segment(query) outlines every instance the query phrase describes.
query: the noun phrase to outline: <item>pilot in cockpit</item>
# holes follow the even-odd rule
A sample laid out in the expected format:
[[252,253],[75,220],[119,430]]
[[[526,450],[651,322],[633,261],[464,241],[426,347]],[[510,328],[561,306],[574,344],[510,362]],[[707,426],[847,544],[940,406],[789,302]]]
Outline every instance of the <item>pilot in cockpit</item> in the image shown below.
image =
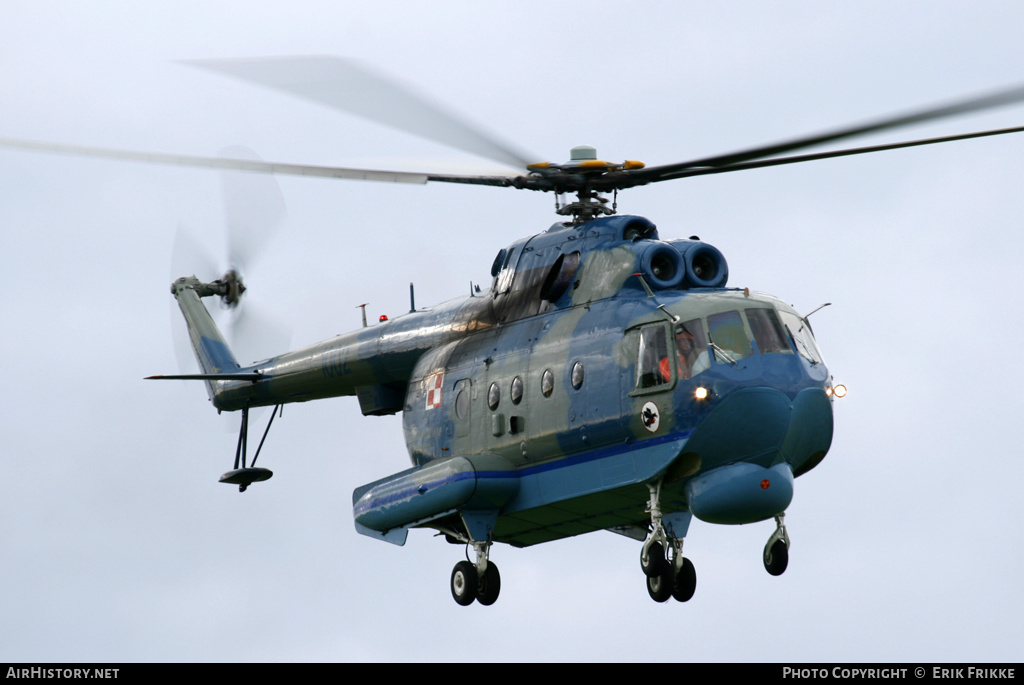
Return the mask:
[[710,368],[710,363],[706,345],[700,344],[699,338],[703,338],[702,332],[699,327],[700,321],[696,320],[677,326],[676,340],[679,362],[680,379],[688,379]]

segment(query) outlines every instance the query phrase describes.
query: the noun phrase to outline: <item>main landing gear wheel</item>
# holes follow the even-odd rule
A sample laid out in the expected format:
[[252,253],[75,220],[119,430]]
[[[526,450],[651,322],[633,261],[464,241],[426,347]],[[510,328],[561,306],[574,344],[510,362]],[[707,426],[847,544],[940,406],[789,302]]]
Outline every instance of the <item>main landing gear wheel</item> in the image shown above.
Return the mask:
[[647,577],[646,581],[648,593],[653,600],[660,603],[667,601],[673,592],[673,580],[674,570],[669,564],[664,564],[662,570],[659,574]]
[[775,531],[766,543],[763,554],[763,563],[768,573],[774,576],[779,576],[786,570],[788,563],[788,548],[790,543],[784,523],[784,513],[775,517],[777,527]]
[[498,567],[488,559],[491,541],[481,542],[470,539],[465,541],[473,547],[477,559],[475,563],[468,560],[460,561],[454,566],[451,577],[450,587],[453,598],[460,606],[467,606],[476,601],[485,606],[489,606],[495,603],[500,593],[501,581]]
[[681,602],[689,601],[694,594],[696,586],[696,574],[692,562],[683,556],[683,544],[691,514],[687,512],[677,512],[664,515],[661,509],[661,480],[648,484],[650,495],[646,510],[651,516],[651,528],[641,552],[641,567],[645,575],[648,593],[654,601],[661,603],[672,597]]
[[677,573],[674,563],[667,562],[661,572],[657,575],[647,577],[647,589],[650,597],[655,601],[661,603],[667,601],[670,596],[684,603],[693,597],[696,587],[696,576],[695,569],[691,561],[684,557],[681,563],[681,567]]
[[682,560],[682,567],[676,575],[672,596],[678,601],[685,602],[692,598],[695,592],[696,584],[696,575],[694,566],[690,560],[684,557]]
[[770,575],[779,576],[786,570],[788,563],[788,549],[784,540],[779,539],[769,546],[766,546],[763,559],[765,568]]
[[477,601],[484,606],[492,605],[497,600],[500,590],[500,574],[496,565],[489,561],[486,569],[478,584]]
[[653,542],[647,550],[646,558],[642,550],[641,557],[641,567],[645,575],[649,578],[659,576],[667,565],[663,545],[659,542]]
[[[459,605],[466,606],[470,605],[478,597],[478,575],[475,565],[468,561],[460,561],[455,565],[451,577],[451,590],[453,598]],[[495,600],[497,594],[495,591]]]

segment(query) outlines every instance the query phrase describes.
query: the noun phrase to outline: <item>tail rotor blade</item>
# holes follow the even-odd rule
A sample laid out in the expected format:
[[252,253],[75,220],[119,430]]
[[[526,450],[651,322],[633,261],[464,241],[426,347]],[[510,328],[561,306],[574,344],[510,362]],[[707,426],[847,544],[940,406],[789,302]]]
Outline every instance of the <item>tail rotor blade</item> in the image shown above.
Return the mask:
[[264,307],[255,306],[253,302],[247,302],[233,313],[229,327],[229,338],[237,358],[243,365],[261,360],[288,351],[291,341],[291,329],[268,313]]
[[[270,242],[285,222],[287,212],[286,203],[276,176],[229,170],[222,173],[222,186],[225,215],[225,232],[228,264],[243,279],[248,278],[255,264],[265,252]],[[291,342],[291,330],[260,307],[254,307],[255,303],[248,294],[233,308],[227,326],[227,334],[237,358],[244,364],[286,352]],[[263,162],[254,151],[243,147],[236,146],[220,151],[223,157]]]
[[[243,277],[265,250],[269,242],[284,223],[287,211],[283,194],[276,176],[229,170],[222,173],[222,188],[225,216],[228,265],[241,272]],[[243,147],[235,146],[220,151],[222,157],[263,162],[261,158],[253,151]]]
[[218,261],[200,241],[183,226],[179,224],[175,236],[172,253],[170,280],[172,282],[180,277],[194,275],[203,280],[212,280],[219,277],[221,270]]
[[[218,267],[216,260],[210,253],[183,225],[179,224],[173,245],[170,271],[168,286],[179,278],[192,275],[204,280],[211,280],[217,277]],[[177,366],[180,373],[189,373],[201,370],[198,365],[190,343],[186,324],[174,299],[169,297],[169,311],[171,323],[171,332]]]

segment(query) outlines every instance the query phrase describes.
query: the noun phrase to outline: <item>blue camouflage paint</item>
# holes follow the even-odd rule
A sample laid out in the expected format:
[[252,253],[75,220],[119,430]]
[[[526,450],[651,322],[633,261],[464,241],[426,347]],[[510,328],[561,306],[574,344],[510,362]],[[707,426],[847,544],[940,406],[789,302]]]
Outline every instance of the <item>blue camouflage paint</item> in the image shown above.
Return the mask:
[[[633,393],[636,362],[621,353],[633,329],[670,320],[658,307],[682,318],[715,310],[783,306],[776,299],[726,289],[673,290],[678,274],[651,299],[631,268],[649,262],[656,249],[643,244],[623,254],[631,261],[628,275],[603,267],[596,290],[613,290],[613,294],[579,302],[570,290],[545,309],[452,342],[424,354],[413,373],[403,419],[412,460],[423,469],[461,455],[493,450],[514,463],[519,493],[500,509],[503,515],[524,512],[610,490],[650,482],[666,472],[678,458],[688,454],[688,477],[666,487],[667,496],[678,506],[687,507],[687,483],[730,462],[748,460],[767,470],[785,462],[790,475],[815,454],[826,452],[831,439],[831,405],[823,390],[829,379],[825,367],[798,355],[792,342],[786,354],[753,354],[735,365],[717,361],[695,379],[678,379],[662,392]],[[584,256],[581,271],[587,267],[587,248],[605,251],[621,241],[616,232],[635,218],[619,217],[593,222],[572,241],[548,232],[508,247],[510,258],[529,271],[534,260],[554,264],[554,255],[581,248]],[[543,366],[553,370],[561,414],[552,417],[529,410],[521,436],[508,435],[518,409],[509,405],[508,390],[514,377],[524,378],[525,393],[536,401]],[[467,434],[460,438],[454,405],[460,383],[471,395]],[[441,406],[428,409],[425,387],[416,388],[439,370],[444,372]],[[651,400],[661,408],[661,425],[654,435],[643,431],[639,408]],[[493,412],[486,404],[489,384],[497,382],[504,400]],[[582,363],[586,380],[578,390],[572,383],[572,368]],[[703,244],[681,240],[680,254],[698,253]],[[408,520],[423,516],[421,500],[408,509]],[[698,384],[710,390],[707,400],[693,398]],[[762,508],[750,515],[737,501],[737,517],[762,516]],[[480,483],[492,476],[485,471],[472,476]],[[721,495],[717,508],[729,508],[729,499]],[[545,421],[557,427],[545,434]],[[503,470],[498,477],[508,480],[510,473]],[[433,488],[453,486],[434,482]],[[583,245],[588,235],[594,244]]]
[[209,338],[205,336],[201,338],[201,351],[200,353],[205,361],[203,367],[218,372],[238,369],[239,365],[236,361],[234,356],[223,341]]
[[[612,506],[620,520],[646,526],[647,484],[664,477],[664,511],[739,520],[763,513],[789,498],[780,497],[750,513],[741,494],[750,483],[736,474],[781,468],[797,476],[816,465],[828,450],[832,434],[831,399],[824,394],[831,378],[804,323],[788,305],[770,296],[725,287],[729,268],[716,248],[695,240],[660,241],[655,226],[641,217],[613,216],[575,225],[554,224],[548,231],[513,243],[498,255],[491,292],[454,300],[239,369],[263,374],[259,382],[218,381],[211,396],[222,410],[356,394],[364,414],[401,413],[413,468],[355,490],[354,513],[360,530],[384,532],[414,525],[461,526],[455,515],[461,508],[496,518],[496,539],[528,520],[542,529],[563,512],[583,507],[579,516],[600,518]],[[676,323],[694,321],[712,338],[728,330],[716,322],[727,312],[736,322],[731,335],[750,338],[744,349],[723,355],[710,343],[703,352],[706,367],[691,379],[682,376],[683,357],[675,357]],[[785,318],[783,349],[759,350],[751,310],[770,310]],[[211,336],[198,345],[205,363],[222,369],[233,362],[229,349]],[[638,349],[661,336],[671,348],[658,367],[639,369]],[[581,529],[566,524],[543,533],[550,539]],[[535,538],[507,536],[512,544],[531,544]],[[709,392],[705,400],[694,397],[698,385]],[[645,384],[660,371],[667,380]],[[506,515],[518,523],[502,528]],[[645,406],[658,418],[642,417]],[[742,344],[723,337],[725,346]]]

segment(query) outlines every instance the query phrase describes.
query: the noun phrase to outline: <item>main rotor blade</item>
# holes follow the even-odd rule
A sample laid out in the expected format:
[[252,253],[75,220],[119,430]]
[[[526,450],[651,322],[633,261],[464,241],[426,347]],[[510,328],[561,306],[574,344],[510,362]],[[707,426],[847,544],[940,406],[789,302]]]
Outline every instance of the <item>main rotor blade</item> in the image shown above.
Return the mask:
[[250,160],[168,154],[82,146],[47,142],[0,138],[0,147],[30,151],[148,163],[272,174],[279,174],[383,182],[425,184],[429,181],[505,187],[514,185],[513,179],[517,176],[442,174],[362,169],[269,162]]
[[340,110],[520,169],[535,161],[514,148],[461,119],[403,86],[353,61],[331,56],[292,57],[216,60],[189,60],[181,63],[225,74],[243,80],[290,93],[305,99]]
[[394,171],[385,171],[269,162],[134,151],[12,139],[0,138],[0,147],[15,149],[71,155],[183,166],[277,174],[388,182],[425,184],[429,179],[428,174]]
[[850,156],[897,149],[1007,134],[1012,133],[1024,132],[1024,126],[977,132],[879,145],[854,148],[763,160],[757,160],[720,167],[707,167],[680,169],[660,176],[655,180],[660,181],[686,177],[730,172],[742,170],[798,163],[845,156]]
[[1011,104],[1024,101],[1024,85],[986,95],[853,126],[826,133],[809,136],[789,141],[701,159],[643,169],[629,174],[638,184],[662,181],[690,174],[678,174],[679,171],[704,167],[728,167],[821,144],[944,118]]

